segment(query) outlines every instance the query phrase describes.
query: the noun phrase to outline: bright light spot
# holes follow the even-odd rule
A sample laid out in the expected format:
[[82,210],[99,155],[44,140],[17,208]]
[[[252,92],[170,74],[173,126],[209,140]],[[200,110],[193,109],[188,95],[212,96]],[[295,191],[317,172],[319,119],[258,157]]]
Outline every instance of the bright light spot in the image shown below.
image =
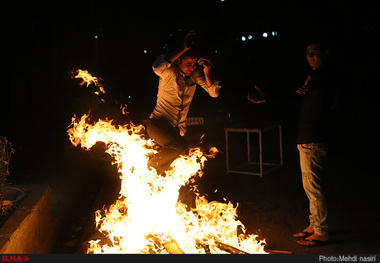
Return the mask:
[[128,98],[131,99],[131,96],[129,94]]
[[146,49],[143,51],[145,55],[146,53],[147,55],[148,51]]
[[268,36],[268,33],[266,32],[265,32],[261,35],[265,38],[269,37]]
[[272,36],[277,36],[277,31],[272,31]]
[[249,35],[248,38],[248,40],[252,40],[253,39],[252,35]]
[[241,39],[242,41],[246,41],[246,37],[244,36],[242,36]]
[[99,36],[95,35],[95,39],[98,39],[98,37]]

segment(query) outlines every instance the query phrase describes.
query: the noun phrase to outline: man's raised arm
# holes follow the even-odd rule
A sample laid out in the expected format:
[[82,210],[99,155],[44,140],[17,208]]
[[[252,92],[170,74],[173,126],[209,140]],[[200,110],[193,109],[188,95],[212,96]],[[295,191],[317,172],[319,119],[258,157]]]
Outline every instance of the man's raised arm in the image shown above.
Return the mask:
[[195,31],[193,30],[191,30],[185,37],[183,45],[177,50],[173,52],[166,54],[165,59],[168,62],[172,63],[177,59],[184,53],[191,48],[191,47],[194,43]]

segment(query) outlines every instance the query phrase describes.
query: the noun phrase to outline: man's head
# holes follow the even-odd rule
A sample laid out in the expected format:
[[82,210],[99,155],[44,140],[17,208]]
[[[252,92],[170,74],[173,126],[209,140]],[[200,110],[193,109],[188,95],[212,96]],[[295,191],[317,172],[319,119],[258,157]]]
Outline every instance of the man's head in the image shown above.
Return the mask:
[[198,56],[194,53],[187,51],[179,58],[177,62],[180,69],[186,76],[190,76],[191,74],[195,69],[197,64]]
[[325,63],[329,50],[326,46],[320,43],[316,42],[310,42],[306,47],[306,54],[307,60],[309,64],[313,69],[314,70],[321,66],[321,65]]

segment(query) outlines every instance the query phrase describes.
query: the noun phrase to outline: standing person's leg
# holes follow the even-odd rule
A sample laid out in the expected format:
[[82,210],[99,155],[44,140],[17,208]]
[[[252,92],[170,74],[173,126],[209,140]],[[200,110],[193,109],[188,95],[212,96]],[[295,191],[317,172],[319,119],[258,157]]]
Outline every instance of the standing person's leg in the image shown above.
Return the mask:
[[308,238],[306,240],[315,238],[316,237],[321,237],[321,240],[328,240],[327,209],[326,200],[323,188],[324,171],[327,152],[327,147],[325,144],[313,143],[308,144],[299,144],[298,148],[300,156],[300,163],[302,175],[303,188],[309,200],[310,217],[310,224],[308,230],[312,229],[314,233]]
[[167,170],[170,166],[173,161],[185,150],[187,146],[186,142],[176,129],[164,118],[158,119],[152,119],[148,120],[147,125],[147,132],[149,137],[154,140],[157,144],[161,146],[159,152],[149,160],[149,165],[154,168],[155,168],[158,174],[161,174]]

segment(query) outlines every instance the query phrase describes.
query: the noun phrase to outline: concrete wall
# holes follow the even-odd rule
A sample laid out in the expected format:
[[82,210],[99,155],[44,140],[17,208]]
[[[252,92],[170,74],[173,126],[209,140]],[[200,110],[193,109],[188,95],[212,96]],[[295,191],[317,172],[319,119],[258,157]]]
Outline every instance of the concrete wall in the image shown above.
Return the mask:
[[26,192],[27,194],[25,198],[0,229],[0,254],[39,254],[50,253],[52,244],[50,238],[51,226],[51,191],[50,187],[43,185],[32,185],[28,186],[16,186]]

